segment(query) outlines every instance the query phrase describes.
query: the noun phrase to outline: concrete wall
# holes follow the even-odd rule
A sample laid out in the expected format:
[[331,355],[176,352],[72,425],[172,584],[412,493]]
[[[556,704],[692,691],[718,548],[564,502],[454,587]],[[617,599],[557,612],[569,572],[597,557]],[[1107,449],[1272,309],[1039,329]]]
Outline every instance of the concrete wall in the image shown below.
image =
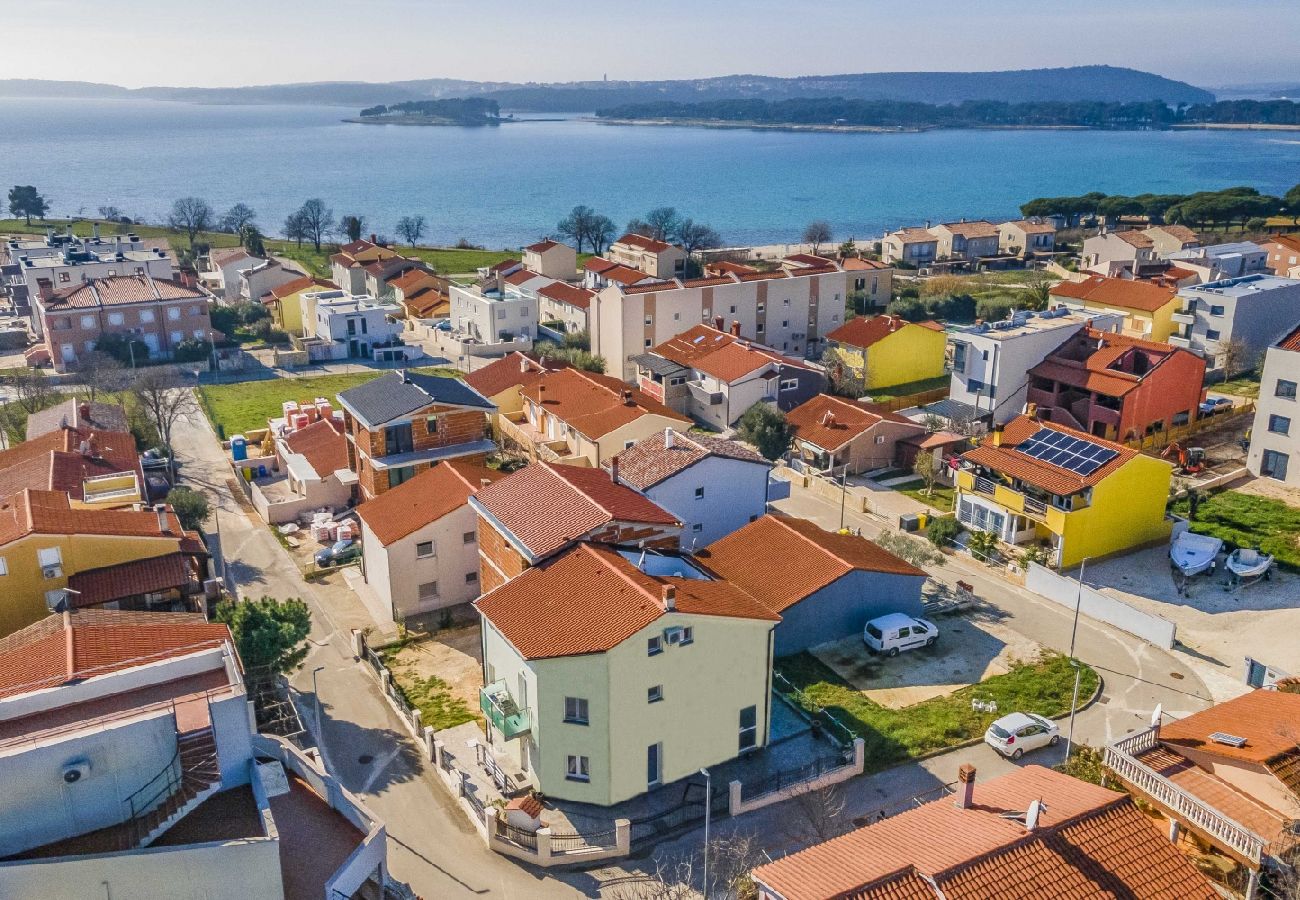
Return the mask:
[[796,653],[814,645],[861,633],[869,620],[886,613],[897,612],[917,616],[922,612],[921,589],[926,577],[853,571],[781,612],[782,620],[775,629],[775,655],[782,656]]
[[[683,523],[681,546],[685,550],[702,548],[742,527],[765,512],[767,500],[767,480],[770,466],[737,460],[709,457],[648,489],[645,494]],[[697,499],[695,491],[704,488],[704,496]]]
[[1026,588],[1041,596],[1073,611],[1077,598],[1081,596],[1080,613],[1100,622],[1107,623],[1165,649],[1173,649],[1176,637],[1176,625],[1171,621],[1139,610],[1117,599],[1084,585],[1080,594],[1077,581],[1057,574],[1035,563],[1030,563],[1026,575]]

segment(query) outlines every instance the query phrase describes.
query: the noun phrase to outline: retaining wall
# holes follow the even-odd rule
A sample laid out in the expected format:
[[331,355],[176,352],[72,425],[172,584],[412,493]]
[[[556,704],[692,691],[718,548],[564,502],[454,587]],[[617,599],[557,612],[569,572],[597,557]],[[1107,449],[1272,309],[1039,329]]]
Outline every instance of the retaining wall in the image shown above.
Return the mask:
[[1029,563],[1024,584],[1031,591],[1072,611],[1078,601],[1081,615],[1109,624],[1162,648],[1172,649],[1176,641],[1176,624],[1162,617],[1144,612],[1084,584],[1081,589],[1078,581],[1058,574],[1036,563]]

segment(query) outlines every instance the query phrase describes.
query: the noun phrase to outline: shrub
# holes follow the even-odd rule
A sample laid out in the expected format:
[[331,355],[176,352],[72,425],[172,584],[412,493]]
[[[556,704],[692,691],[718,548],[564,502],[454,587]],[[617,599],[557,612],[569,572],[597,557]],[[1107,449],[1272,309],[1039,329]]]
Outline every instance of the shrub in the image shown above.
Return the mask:
[[209,507],[206,496],[200,492],[191,489],[187,487],[176,487],[171,490],[167,499],[178,517],[183,527],[188,530],[196,530],[208,515]]
[[741,417],[737,426],[737,435],[743,440],[755,446],[764,457],[774,461],[783,456],[789,448],[792,438],[792,432],[783,413],[771,405],[760,402],[750,407]]
[[953,516],[944,516],[933,519],[927,526],[926,535],[929,541],[937,547],[942,548],[949,546],[963,532],[964,528]]
[[970,533],[967,539],[966,545],[968,549],[975,558],[983,562],[990,563],[996,558],[999,540],[993,532],[977,530]]
[[209,346],[207,342],[192,338],[177,344],[173,352],[173,359],[177,362],[193,362],[207,359],[209,352]]

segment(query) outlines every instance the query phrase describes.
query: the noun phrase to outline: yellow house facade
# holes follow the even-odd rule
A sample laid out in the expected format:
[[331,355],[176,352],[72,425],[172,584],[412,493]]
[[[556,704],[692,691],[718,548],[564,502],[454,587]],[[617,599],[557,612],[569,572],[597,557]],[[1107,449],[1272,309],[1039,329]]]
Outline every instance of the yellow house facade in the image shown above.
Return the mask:
[[271,291],[263,300],[270,314],[275,327],[291,335],[304,336],[303,304],[302,294],[334,288],[333,284],[324,280],[305,277],[287,283]]
[[1128,336],[1166,344],[1170,335],[1183,326],[1172,317],[1180,312],[1184,301],[1176,293],[1176,286],[1093,275],[1080,282],[1062,282],[1053,287],[1050,294],[1052,301],[1081,312],[1116,313],[1124,316],[1123,333]]
[[[983,445],[963,455],[964,467],[957,473],[955,506],[958,519],[968,528],[992,532],[1007,544],[1044,547],[1050,551],[1050,563],[1062,568],[1075,567],[1085,558],[1096,559],[1169,539],[1171,524],[1164,515],[1173,468],[1167,463],[1125,447],[1063,427],[1021,416],[990,436]],[[1042,455],[1063,461],[1064,466],[1045,462]],[[1064,448],[1064,456],[1050,448]]]
[[842,367],[841,380],[860,381],[863,390],[877,389],[942,377],[944,373],[946,338],[941,326],[934,322],[915,323],[893,316],[881,315],[873,317],[856,317],[829,333],[826,338],[831,342],[826,361],[829,365]]

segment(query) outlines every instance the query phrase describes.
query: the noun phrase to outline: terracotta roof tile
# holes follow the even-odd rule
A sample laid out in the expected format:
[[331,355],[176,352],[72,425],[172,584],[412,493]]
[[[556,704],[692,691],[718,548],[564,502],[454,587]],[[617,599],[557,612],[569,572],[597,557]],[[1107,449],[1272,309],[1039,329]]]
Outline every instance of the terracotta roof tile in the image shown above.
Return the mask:
[[520,286],[532,280],[546,277],[525,268],[521,268],[505,277],[506,283],[516,286]]
[[591,271],[597,273],[601,273],[620,265],[603,257],[590,257],[584,264],[584,270]]
[[462,507],[483,485],[484,478],[490,483],[505,477],[500,471],[465,461],[451,460],[438,463],[400,485],[356,507],[357,514],[383,546],[387,546]]
[[273,288],[267,295],[275,299],[283,299],[305,290],[313,288],[328,289],[332,290],[338,288],[332,282],[325,279],[302,276]]
[[1046,221],[1037,223],[1026,220],[1016,220],[1004,224],[1016,226],[1027,234],[1034,234],[1055,233],[1057,229],[1052,223]]
[[672,244],[634,233],[626,233],[614,243],[623,244],[654,253],[660,253],[671,248]]
[[330,419],[322,419],[286,436],[284,440],[291,452],[303,455],[320,478],[327,478],[335,471],[348,468],[347,439],[343,434],[340,426]]
[[754,463],[770,468],[771,464],[759,454],[738,442],[703,434],[672,431],[670,440],[661,434],[652,435],[617,454],[619,482],[644,491],[707,458],[717,457]]
[[807,442],[832,453],[883,421],[914,427],[918,431],[924,431],[924,426],[883,409],[826,394],[819,394],[789,412],[785,419],[792,428],[796,439]]
[[[1005,424],[1000,448],[993,445],[991,440],[963,454],[961,459],[987,467],[1059,495],[1070,495],[1098,483],[1140,454],[1136,450],[1054,423],[1037,420],[1021,415]],[[1101,445],[1116,451],[1116,456],[1087,476],[1046,462],[1017,451],[1016,446],[1037,432],[1041,427],[1070,435],[1091,443]]]
[[809,253],[796,253],[784,257],[783,262],[789,263],[799,266],[803,266],[815,268],[833,267],[835,265],[834,260]]
[[195,572],[191,569],[186,553],[176,552],[78,572],[68,578],[68,588],[76,592],[71,598],[75,607],[94,606],[125,598],[187,586],[195,582]]
[[[913,323],[899,317],[888,315],[879,315],[871,317],[859,316],[852,318],[826,335],[827,339],[853,347],[869,347],[889,336],[912,327],[924,327],[920,324]],[[927,326],[927,330],[936,330]]]
[[827,532],[810,521],[769,513],[703,549],[698,557],[709,569],[751,593],[772,610],[781,612],[852,571],[863,571],[926,577],[925,572],[870,541],[857,536]]
[[[658,282],[659,280],[637,269],[617,264],[598,273],[608,281],[627,286],[632,286],[648,280]],[[673,285],[672,281],[664,284]]]
[[675,280],[649,279],[637,284],[621,284],[620,289],[624,294],[635,295],[678,289],[682,287],[681,283]]
[[541,406],[543,410],[590,439],[595,440],[645,415],[651,414],[688,424],[688,419],[637,389],[613,377],[571,368],[547,372],[540,380],[522,389],[522,395]]
[[738,275],[752,273],[758,270],[753,266],[730,260],[718,260],[718,261],[706,263],[704,267],[705,271],[715,271],[721,273],[734,274]]
[[841,261],[841,268],[846,271],[864,271],[885,270],[893,267],[881,261],[862,258],[863,257],[848,257]]
[[911,227],[898,230],[892,233],[887,237],[895,237],[904,243],[937,243],[937,237],[925,228],[915,227]]
[[191,299],[207,301],[207,295],[178,281],[166,279],[157,279],[145,275],[141,276],[115,276],[92,280],[57,291],[46,302],[46,308],[50,310],[66,308],[94,308],[139,303]]
[[[1164,743],[1230,759],[1261,763],[1295,750],[1300,746],[1300,694],[1281,691],[1253,690],[1241,696],[1218,704],[1161,727],[1160,740]],[[1239,748],[1211,741],[1210,734],[1220,732],[1246,738],[1246,744]]]
[[1163,233],[1176,240],[1186,243],[1199,243],[1199,237],[1196,232],[1184,225],[1178,224],[1163,224],[1149,227],[1146,231],[1158,231]]
[[[70,398],[65,401],[47,409],[28,415],[26,427],[26,437],[28,441],[61,428],[65,425],[75,428],[85,428],[100,432],[129,432],[126,413],[123,407],[117,404],[87,401],[76,398]],[[83,408],[88,412],[88,416],[81,415]]]
[[242,247],[212,249],[209,253],[209,260],[216,268],[224,268],[232,263],[255,258]]
[[538,290],[538,294],[554,301],[584,310],[589,308],[595,292],[557,281]]
[[[82,428],[61,428],[42,434],[0,453],[0,498],[16,494],[24,489],[66,491],[78,500],[84,499],[83,483],[86,478],[123,472],[134,472],[142,484],[142,474],[133,438],[129,433]],[[83,442],[90,442],[93,448],[88,456],[79,452]]]
[[[1190,351],[1125,335],[1085,327],[1071,336],[1041,362],[1028,370],[1031,376],[1042,377],[1113,397],[1122,397],[1157,375],[1166,361],[1180,354],[1186,354],[1189,359],[1194,356]],[[1142,372],[1124,370],[1125,361],[1135,354],[1145,357],[1146,365]],[[1200,379],[1193,385],[1170,385],[1174,387],[1186,387],[1192,403],[1200,401]]]
[[725,382],[733,382],[765,366],[774,364],[808,368],[806,364],[784,356],[775,350],[700,323],[655,347],[649,352],[682,366],[692,368]]
[[1297,327],[1282,339],[1276,346],[1281,349],[1291,351],[1300,351],[1300,324]]
[[1076,299],[1107,306],[1149,312],[1155,312],[1176,301],[1176,287],[1160,285],[1147,281],[1104,277],[1100,275],[1093,275],[1080,282],[1063,281],[1050,288],[1050,296]]
[[535,383],[545,371],[570,367],[566,361],[545,357],[540,360],[519,351],[515,351],[465,376],[465,382],[485,397],[491,398],[512,387],[521,388]]
[[75,534],[175,538],[178,542],[194,536],[194,532],[185,532],[174,512],[167,509],[167,531],[160,531],[157,513],[151,510],[72,508],[66,492],[28,489],[0,500],[0,545],[29,534]]
[[1126,230],[1122,231],[1110,232],[1110,234],[1124,242],[1136,248],[1143,249],[1149,248],[1154,246],[1154,242],[1149,236],[1138,230]]
[[975,221],[943,223],[935,228],[944,228],[953,234],[968,238],[979,238],[996,237],[998,233],[996,226],[985,220],[973,220]]

